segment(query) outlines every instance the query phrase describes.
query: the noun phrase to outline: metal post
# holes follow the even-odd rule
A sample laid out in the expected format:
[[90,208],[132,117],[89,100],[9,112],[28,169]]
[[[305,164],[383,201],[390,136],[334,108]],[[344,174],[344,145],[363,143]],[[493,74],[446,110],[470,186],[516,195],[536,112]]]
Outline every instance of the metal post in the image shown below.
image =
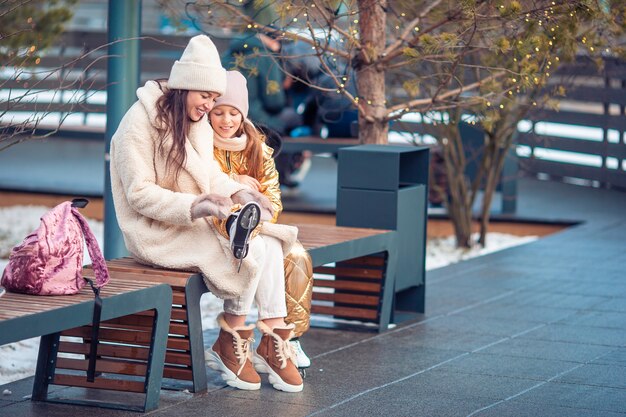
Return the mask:
[[110,141],[120,122],[125,113],[136,100],[135,92],[139,85],[140,73],[140,44],[138,39],[130,40],[123,39],[138,38],[141,33],[141,0],[109,0],[108,19],[108,40],[110,44],[108,48],[107,85],[107,119],[105,141],[105,147],[104,222],[104,258],[109,259],[126,256],[127,252],[116,217],[112,198],[109,168],[110,164]]

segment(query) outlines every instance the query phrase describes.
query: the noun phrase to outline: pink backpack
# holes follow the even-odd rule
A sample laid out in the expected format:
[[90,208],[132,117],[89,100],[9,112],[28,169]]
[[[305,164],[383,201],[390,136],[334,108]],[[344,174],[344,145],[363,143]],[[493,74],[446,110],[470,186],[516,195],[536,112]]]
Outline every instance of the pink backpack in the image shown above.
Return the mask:
[[[78,212],[77,207],[84,208],[89,201],[85,199],[75,199],[71,202],[65,202],[55,207],[44,215],[37,230],[27,236],[21,244],[13,248],[9,258],[9,262],[4,271],[0,284],[10,291],[36,295],[66,295],[79,293],[88,281],[94,294],[94,305],[89,359],[87,373],[87,381],[94,382],[95,376],[98,341],[102,304],[102,300],[99,294],[100,288],[109,281],[108,269],[95,237],[91,231],[84,217]],[[86,242],[96,279],[96,285],[90,279],[82,278],[84,238]]]
[[10,291],[36,295],[65,295],[78,293],[85,285],[88,280],[82,277],[84,238],[92,261],[96,279],[96,287],[101,287],[109,281],[109,276],[105,261],[96,240],[85,219],[78,211],[76,207],[85,207],[88,202],[86,199],[76,199],[71,202],[65,202],[55,207],[44,215],[37,230],[26,237],[22,243],[12,249],[8,263],[2,276],[1,285]]

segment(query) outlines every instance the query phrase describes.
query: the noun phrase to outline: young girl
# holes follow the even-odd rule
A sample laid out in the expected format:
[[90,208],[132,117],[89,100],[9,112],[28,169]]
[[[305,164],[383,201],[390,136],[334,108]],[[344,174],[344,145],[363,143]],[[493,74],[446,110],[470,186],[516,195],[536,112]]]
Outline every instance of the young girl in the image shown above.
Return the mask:
[[264,334],[256,354],[265,365],[274,388],[290,392],[302,391],[302,380],[294,363],[295,358],[288,342],[293,329],[284,322],[286,307],[284,296],[283,254],[290,251],[297,236],[297,229],[289,226],[267,223],[250,242],[238,242],[244,246],[234,247],[217,231],[210,216],[226,219],[234,202],[244,207],[233,223],[236,235],[241,228],[246,234],[257,224],[259,217],[270,219],[273,213],[269,200],[260,193],[232,180],[220,170],[213,158],[212,131],[206,116],[226,86],[226,71],[222,68],[217,50],[208,36],[200,35],[191,39],[180,60],[174,63],[168,82],[150,81],[137,90],[138,101],[127,111],[111,141],[111,185],[117,218],[129,252],[139,261],[164,267],[197,271],[203,274],[207,287],[217,296],[224,299],[224,312],[217,317],[221,328],[217,341],[207,353],[213,366],[219,369],[228,385],[247,390],[259,389],[261,380],[250,361],[253,325],[245,326],[245,320],[254,299],[259,309],[259,326]]
[[[273,150],[265,144],[264,137],[247,118],[248,110],[248,91],[245,77],[239,71],[227,71],[227,88],[225,94],[216,99],[216,104],[208,116],[214,131],[213,141],[215,158],[223,171],[236,181],[267,196],[271,202],[275,214],[271,221],[275,223],[282,209],[278,175],[272,156]],[[285,259],[285,274],[286,296],[288,314],[285,322],[295,324],[294,338],[290,341],[296,353],[298,366],[304,368],[310,366],[310,360],[304,352],[298,339],[309,327],[312,290],[312,265],[311,258],[298,241],[295,246]],[[225,234],[224,222],[214,218],[216,226]]]

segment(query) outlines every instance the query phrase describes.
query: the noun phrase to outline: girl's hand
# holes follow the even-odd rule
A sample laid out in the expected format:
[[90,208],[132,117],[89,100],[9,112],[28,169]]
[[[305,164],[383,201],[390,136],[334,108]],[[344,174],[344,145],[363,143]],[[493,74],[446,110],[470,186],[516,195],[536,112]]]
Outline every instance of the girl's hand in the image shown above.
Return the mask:
[[247,186],[254,190],[261,192],[262,192],[262,187],[260,182],[256,179],[250,176],[246,175],[237,175],[235,179],[239,183]]

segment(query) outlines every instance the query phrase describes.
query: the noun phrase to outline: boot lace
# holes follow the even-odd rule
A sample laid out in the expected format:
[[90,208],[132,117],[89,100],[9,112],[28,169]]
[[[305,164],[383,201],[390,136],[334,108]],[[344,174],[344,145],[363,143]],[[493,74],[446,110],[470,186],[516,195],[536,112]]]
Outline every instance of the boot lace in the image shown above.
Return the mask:
[[232,338],[235,351],[235,355],[237,359],[240,366],[238,370],[237,375],[241,373],[245,365],[246,360],[252,360],[252,348],[254,344],[255,340],[251,337],[246,339],[240,337]]
[[288,340],[283,340],[279,338],[274,338],[274,344],[275,348],[276,356],[280,361],[281,364],[280,369],[284,369],[287,365],[287,360],[291,360],[293,364],[297,367],[297,363],[296,352],[294,348]]

